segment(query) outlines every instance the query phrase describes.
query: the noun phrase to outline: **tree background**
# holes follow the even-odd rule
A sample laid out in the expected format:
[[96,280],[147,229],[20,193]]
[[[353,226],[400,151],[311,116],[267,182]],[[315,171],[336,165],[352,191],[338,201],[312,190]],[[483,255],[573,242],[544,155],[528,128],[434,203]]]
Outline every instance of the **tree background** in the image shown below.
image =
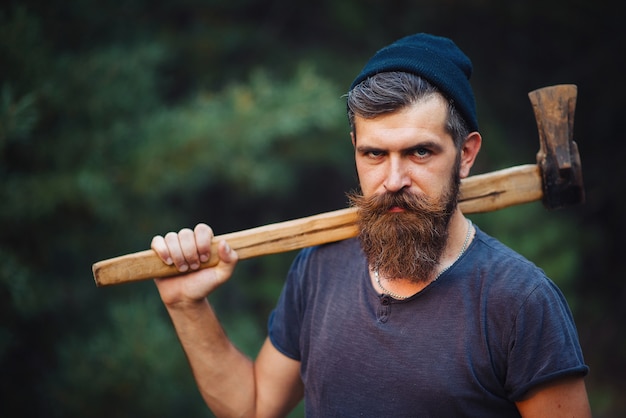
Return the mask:
[[[148,248],[151,236],[206,221],[223,233],[346,207],[345,193],[356,185],[343,98],[352,79],[375,50],[402,36],[423,31],[451,37],[474,60],[474,84],[484,145],[473,174],[534,161],[539,142],[527,92],[550,84],[573,83],[579,86],[575,133],[582,157],[587,197],[585,205],[552,212],[535,203],[472,217],[481,227],[540,265],[562,288],[574,312],[590,373],[587,383],[595,417],[625,416],[626,335],[622,332],[626,316],[623,260],[625,148],[621,125],[626,91],[624,47],[625,35],[615,1],[516,0],[426,1],[325,0],[303,3],[284,0],[166,0],[162,1],[6,0],[0,8],[0,415],[8,417],[149,417],[210,416],[198,394],[168,318],[150,281],[96,289],[90,267],[96,261]],[[275,302],[293,253],[243,261],[233,279],[211,297],[229,334],[245,352],[254,355],[264,337],[266,317]]]

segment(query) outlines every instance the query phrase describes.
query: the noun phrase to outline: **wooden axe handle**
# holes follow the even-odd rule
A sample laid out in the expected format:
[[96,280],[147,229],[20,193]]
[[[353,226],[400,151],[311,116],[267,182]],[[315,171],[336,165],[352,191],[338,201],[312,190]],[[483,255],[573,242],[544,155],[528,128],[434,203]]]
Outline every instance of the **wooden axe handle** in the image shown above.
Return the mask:
[[[213,241],[212,256],[208,262],[202,264],[201,269],[217,264],[216,246],[219,241],[226,240],[238,253],[240,260],[259,256],[289,251],[351,238],[357,235],[356,216],[355,209],[349,208],[284,222],[277,223],[232,233],[216,236]],[[460,208],[465,213],[476,213],[492,211],[515,205],[539,200],[543,198],[542,176],[538,165],[529,164],[469,177],[461,182]],[[93,266],[93,274],[97,286],[104,286],[155,278],[161,278],[180,274],[175,267],[164,264],[152,249],[97,262]]]

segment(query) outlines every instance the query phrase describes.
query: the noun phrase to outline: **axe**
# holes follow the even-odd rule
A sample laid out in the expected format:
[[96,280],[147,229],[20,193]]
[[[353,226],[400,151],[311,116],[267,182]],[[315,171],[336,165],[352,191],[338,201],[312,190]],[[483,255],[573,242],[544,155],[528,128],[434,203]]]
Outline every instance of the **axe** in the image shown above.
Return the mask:
[[[573,140],[573,127],[577,90],[576,85],[557,85],[536,90],[529,93],[537,124],[541,148],[537,154],[537,164],[520,165],[463,179],[460,188],[459,205],[463,213],[477,213],[493,211],[515,205],[541,200],[546,208],[555,209],[584,202],[584,192],[581,165],[577,145]],[[214,237],[211,259],[200,266],[204,268],[217,264],[217,242],[225,239],[238,253],[239,259],[243,259],[289,251],[351,238],[358,234],[356,209],[348,208],[303,218],[268,225]],[[104,286],[155,278],[172,276],[180,274],[175,267],[164,264],[151,249],[101,261],[93,264],[93,275],[97,286]]]

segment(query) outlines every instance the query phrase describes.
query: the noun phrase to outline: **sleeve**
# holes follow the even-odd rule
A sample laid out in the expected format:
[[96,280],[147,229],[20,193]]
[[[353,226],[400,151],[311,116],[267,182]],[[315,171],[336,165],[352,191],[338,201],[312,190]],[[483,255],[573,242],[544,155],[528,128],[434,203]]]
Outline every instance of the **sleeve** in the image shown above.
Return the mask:
[[270,314],[268,322],[268,335],[272,343],[277,350],[288,357],[298,361],[301,361],[300,348],[300,335],[304,311],[304,291],[306,266],[311,249],[305,249],[300,252],[294,261],[289,271],[279,299],[275,308]]
[[572,314],[562,293],[552,281],[544,277],[543,281],[531,291],[517,313],[510,337],[508,351],[508,363],[505,386],[513,401],[519,400],[528,390],[540,384],[562,377],[576,375],[585,376],[589,368],[585,365]]

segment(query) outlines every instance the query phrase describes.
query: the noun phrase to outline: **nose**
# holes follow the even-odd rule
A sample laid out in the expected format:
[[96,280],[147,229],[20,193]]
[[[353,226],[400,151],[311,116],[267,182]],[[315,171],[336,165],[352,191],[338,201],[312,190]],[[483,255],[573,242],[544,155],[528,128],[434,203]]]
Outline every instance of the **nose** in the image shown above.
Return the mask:
[[410,168],[400,159],[389,159],[389,165],[388,172],[384,183],[384,187],[387,192],[397,192],[406,187],[410,187],[411,183]]

